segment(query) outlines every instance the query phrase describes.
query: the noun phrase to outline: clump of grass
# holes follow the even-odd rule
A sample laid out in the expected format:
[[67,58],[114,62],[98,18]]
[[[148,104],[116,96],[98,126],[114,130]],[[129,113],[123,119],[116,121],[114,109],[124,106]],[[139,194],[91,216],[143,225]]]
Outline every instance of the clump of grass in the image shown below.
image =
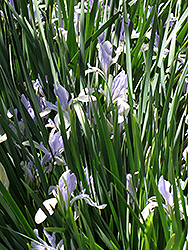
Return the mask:
[[187,103],[187,79],[188,75],[187,49],[188,7],[185,1],[81,1],[42,1],[32,0],[26,1],[6,0],[0,3],[0,123],[0,248],[5,249],[174,249],[187,249],[187,128],[188,124]]

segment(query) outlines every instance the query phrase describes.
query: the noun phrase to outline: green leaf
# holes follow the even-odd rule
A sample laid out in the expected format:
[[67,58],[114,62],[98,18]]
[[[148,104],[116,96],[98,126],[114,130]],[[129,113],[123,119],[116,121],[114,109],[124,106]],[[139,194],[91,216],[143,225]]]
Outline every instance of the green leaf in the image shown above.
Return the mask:
[[167,243],[166,248],[165,246],[165,250],[169,250],[173,249],[174,245],[175,238],[175,234],[172,234],[172,235]]
[[17,205],[12,197],[8,192],[0,180],[0,191],[2,194],[4,198],[7,202],[11,208],[14,212],[22,226],[24,230],[27,234],[28,235],[31,237],[35,238],[35,235],[33,231],[28,223],[26,219]]

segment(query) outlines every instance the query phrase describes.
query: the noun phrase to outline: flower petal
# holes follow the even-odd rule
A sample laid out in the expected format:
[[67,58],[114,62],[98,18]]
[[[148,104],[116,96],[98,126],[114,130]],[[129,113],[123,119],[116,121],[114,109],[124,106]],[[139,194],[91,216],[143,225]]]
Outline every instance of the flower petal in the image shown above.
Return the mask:
[[67,110],[68,100],[69,98],[69,94],[67,90],[58,83],[60,82],[57,82],[57,89],[55,85],[54,87],[54,92],[56,96],[58,96],[61,106],[63,111]]
[[121,71],[114,79],[112,85],[112,89],[111,93],[112,101],[114,102],[117,98],[121,97],[121,98],[126,100],[127,99],[125,94],[126,94],[127,89],[128,85],[127,80],[127,74],[126,76],[125,71]]
[[104,71],[106,76],[107,76],[107,72],[109,67],[110,67],[112,60],[112,45],[109,41],[105,41],[103,44],[99,44],[99,60]]
[[77,181],[76,177],[74,173],[70,174],[70,170],[67,170],[67,171],[63,173],[63,174],[60,178],[58,184],[60,190],[62,194],[64,201],[67,207],[68,200],[68,197],[71,196],[71,195],[74,191],[75,190],[77,185]]
[[156,202],[150,202],[143,210],[141,213],[145,221],[147,219],[150,213],[154,211],[154,208],[158,206],[158,203]]
[[165,202],[171,206],[171,208],[174,204],[173,196],[173,192],[169,192],[170,188],[172,188],[171,183],[165,180],[164,180],[163,176],[161,176],[158,183],[158,188],[161,194],[165,200]]
[[71,201],[71,206],[76,200],[83,199],[84,199],[86,203],[90,205],[91,206],[95,207],[99,209],[104,209],[107,205],[108,204],[97,205],[97,203],[96,203],[91,199],[89,195],[82,193],[82,194],[75,196]]
[[[55,211],[51,208],[55,208],[57,203],[57,199],[55,198],[51,198],[49,199],[44,201],[43,204],[48,211],[51,216],[54,212]],[[42,223],[47,217],[47,216],[43,211],[41,208],[39,208],[35,216],[35,222],[38,224]]]
[[62,176],[60,177],[59,182],[59,186],[60,190],[66,186],[68,187],[69,194],[71,195],[74,190],[75,190],[77,185],[77,181],[76,177],[74,173],[70,173],[70,170],[66,170],[68,171],[64,172]]

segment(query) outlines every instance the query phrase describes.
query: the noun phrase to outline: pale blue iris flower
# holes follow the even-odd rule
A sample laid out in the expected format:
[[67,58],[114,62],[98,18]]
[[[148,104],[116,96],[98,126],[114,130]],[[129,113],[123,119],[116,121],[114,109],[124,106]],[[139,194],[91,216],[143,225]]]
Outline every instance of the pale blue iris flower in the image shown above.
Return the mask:
[[67,170],[60,178],[58,184],[58,188],[60,189],[57,189],[57,193],[54,193],[54,196],[60,197],[59,196],[58,192],[60,191],[62,195],[64,203],[67,208],[68,204],[69,197],[71,197],[77,186],[77,180],[75,174],[70,172],[70,170]]
[[68,110],[68,106],[69,94],[67,90],[58,83],[60,82],[57,82],[57,89],[55,85],[54,87],[54,91],[55,97],[56,95],[59,99],[61,106],[62,110],[64,111]]
[[[45,100],[44,94],[41,87],[40,82],[36,80],[34,83],[34,88],[36,91],[39,104],[41,110],[40,117],[44,117],[53,110],[54,110],[58,113],[57,114],[54,118],[54,122],[50,119],[48,119],[48,123],[44,126],[48,127],[52,128],[52,129],[49,135],[49,142],[50,150],[46,148],[41,141],[39,146],[35,141],[35,146],[44,153],[44,155],[41,162],[41,166],[49,162],[53,159],[55,160],[54,164],[61,165],[61,166],[66,164],[65,163],[62,153],[64,150],[63,140],[59,128],[59,122],[60,124],[59,118],[57,102],[55,105],[50,102]],[[67,129],[70,125],[69,113],[68,109],[69,103],[72,101],[69,101],[69,94],[65,88],[63,87],[57,82],[57,86],[54,86],[54,93],[58,98],[60,102],[64,117],[65,122],[65,126]],[[23,95],[22,94],[21,99],[21,100],[30,115],[35,122],[36,124],[35,114],[33,109],[28,99]],[[50,162],[44,171],[49,173],[52,170],[52,166]]]
[[102,43],[99,43],[99,60],[104,71],[106,78],[108,74],[108,70],[112,63],[112,53],[113,49],[112,45],[109,41],[105,41],[102,45]]
[[49,138],[49,143],[51,150],[51,152],[44,147],[43,142],[40,143],[40,148],[45,154],[43,158],[42,159],[41,165],[43,165],[52,160],[53,156],[55,160],[55,164],[60,165],[65,165],[65,162],[62,156],[62,152],[64,151],[64,146],[62,136],[60,131],[54,132],[56,131],[56,127],[55,129],[54,127],[50,133]]
[[108,79],[109,69],[112,64],[116,63],[120,55],[123,50],[123,48],[121,46],[117,48],[118,49],[114,52],[116,53],[115,57],[112,57],[113,48],[111,43],[112,42],[108,41],[103,42],[105,43],[99,42],[98,47],[98,54],[99,60],[100,62],[105,75],[106,79]]
[[114,79],[113,81],[111,93],[112,102],[114,102],[120,98],[124,101],[127,101],[128,99],[128,89],[127,74],[126,76],[125,71],[121,71]]
[[[76,174],[72,173],[68,168],[62,175],[59,180],[57,187],[50,187],[50,193],[52,193],[53,194],[55,198],[51,198],[47,200],[44,201],[43,204],[48,211],[50,215],[52,215],[57,204],[57,203],[61,201],[61,197],[63,198],[63,202],[66,208],[73,205],[74,202],[78,200],[84,199],[86,203],[90,205],[99,209],[104,209],[106,206],[106,204],[101,205],[97,205],[90,197],[87,193],[86,195],[84,189],[81,194],[74,196],[74,192],[77,186],[77,180],[75,175]],[[42,223],[47,217],[45,213],[43,212],[41,208],[40,207],[35,216],[35,222],[38,224]],[[78,217],[77,215],[75,219]]]
[[115,103],[117,103],[118,107],[118,123],[122,123],[124,120],[124,114],[126,118],[129,112],[130,108],[130,107],[128,103],[127,104],[128,98],[128,89],[127,76],[125,73],[125,71],[121,71],[114,79],[113,81],[111,93],[112,102]]
[[[61,86],[59,82],[57,82],[56,87],[54,84],[54,92],[55,96],[57,96],[61,105],[62,111],[64,116],[65,128],[67,129],[70,125],[69,107],[69,106],[72,102],[73,98],[72,100],[73,95],[69,101],[69,94],[67,90],[62,86]],[[53,110],[55,111],[58,112],[58,106],[56,101],[56,104],[54,104],[48,101],[46,101],[46,109],[40,114],[42,117],[47,114]],[[57,114],[54,119],[54,122],[56,126],[56,128],[59,128],[59,122],[60,124],[59,115],[58,113]]]
[[[40,83],[40,75],[38,80],[37,78],[36,81],[32,81],[34,90],[36,91],[36,94],[37,98],[41,113],[43,113],[45,109],[46,111],[47,106],[46,101],[43,90]],[[24,94],[21,95],[21,100],[23,104],[27,110],[31,117],[35,122],[37,125],[36,120],[34,110],[32,106],[31,105],[30,101],[26,98]],[[40,116],[43,117],[47,114],[42,115],[44,116]]]
[[[167,181],[161,176],[158,183],[158,189],[165,202],[165,203],[162,204],[164,208],[168,215],[169,216],[171,216],[174,208],[174,202],[173,185],[171,185],[169,181]],[[159,206],[156,200],[156,196],[149,198],[147,203],[148,203],[141,213],[145,221],[148,218],[149,214],[154,212],[154,208]],[[183,219],[184,217],[184,213],[182,204],[179,189],[177,185],[177,194],[179,202],[179,204],[180,218]],[[188,214],[188,209],[186,197],[184,197],[186,209],[186,213]],[[181,188],[183,189],[185,184],[182,180],[178,180],[180,181]]]
[[[128,103],[128,89],[127,76],[125,73],[125,71],[121,71],[114,79],[112,83],[112,86],[108,93],[110,92],[110,97],[100,86],[98,91],[106,97],[108,105],[109,105],[112,103],[117,104],[118,106],[118,124],[123,123],[124,119],[124,114],[126,118],[129,112],[130,108],[130,107]],[[90,102],[92,105],[91,100],[92,100],[95,105],[95,97],[91,95],[94,91],[94,89],[90,88],[92,89],[87,89],[87,91],[84,90],[85,94],[83,93],[77,98],[76,99],[82,102]],[[93,106],[91,105],[90,105],[91,108]]]
[[[54,93],[56,97],[58,97],[63,112],[68,111],[68,107],[71,101],[67,101],[69,100],[69,94],[67,90],[62,86],[61,86],[59,82],[57,82],[55,86],[54,84]],[[57,101],[55,105],[52,103],[48,101],[46,101],[47,105],[46,109],[47,108],[49,110],[56,110],[54,111],[58,112],[58,108]]]
[[51,233],[53,234],[51,236],[47,231],[43,229],[43,232],[49,243],[48,245],[43,239],[39,237],[39,234],[37,229],[34,229],[34,232],[36,236],[39,241],[40,242],[35,241],[31,241],[31,249],[34,250],[64,250],[63,240],[60,240],[58,244],[56,246],[56,241],[55,232]]
[[[127,114],[128,115],[130,108],[129,104],[127,103],[128,99],[128,89],[127,76],[125,73],[125,71],[121,71],[114,79],[112,84],[110,100],[109,99],[108,103],[117,103],[118,107],[118,122],[119,124],[123,122],[124,120],[124,113],[126,118]],[[105,98],[109,98],[106,93],[106,92],[101,89],[101,92],[107,97]]]

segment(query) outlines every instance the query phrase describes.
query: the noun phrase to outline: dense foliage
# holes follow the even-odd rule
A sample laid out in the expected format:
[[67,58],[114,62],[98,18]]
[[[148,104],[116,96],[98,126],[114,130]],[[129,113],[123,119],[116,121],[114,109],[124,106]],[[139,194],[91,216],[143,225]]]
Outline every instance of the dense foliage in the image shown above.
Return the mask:
[[187,202],[188,160],[188,113],[187,109],[188,97],[188,2],[181,0],[132,0],[128,1],[106,0],[97,1],[53,0],[0,0],[0,249],[45,249],[49,250],[66,249],[116,249],[188,249],[188,206]]

